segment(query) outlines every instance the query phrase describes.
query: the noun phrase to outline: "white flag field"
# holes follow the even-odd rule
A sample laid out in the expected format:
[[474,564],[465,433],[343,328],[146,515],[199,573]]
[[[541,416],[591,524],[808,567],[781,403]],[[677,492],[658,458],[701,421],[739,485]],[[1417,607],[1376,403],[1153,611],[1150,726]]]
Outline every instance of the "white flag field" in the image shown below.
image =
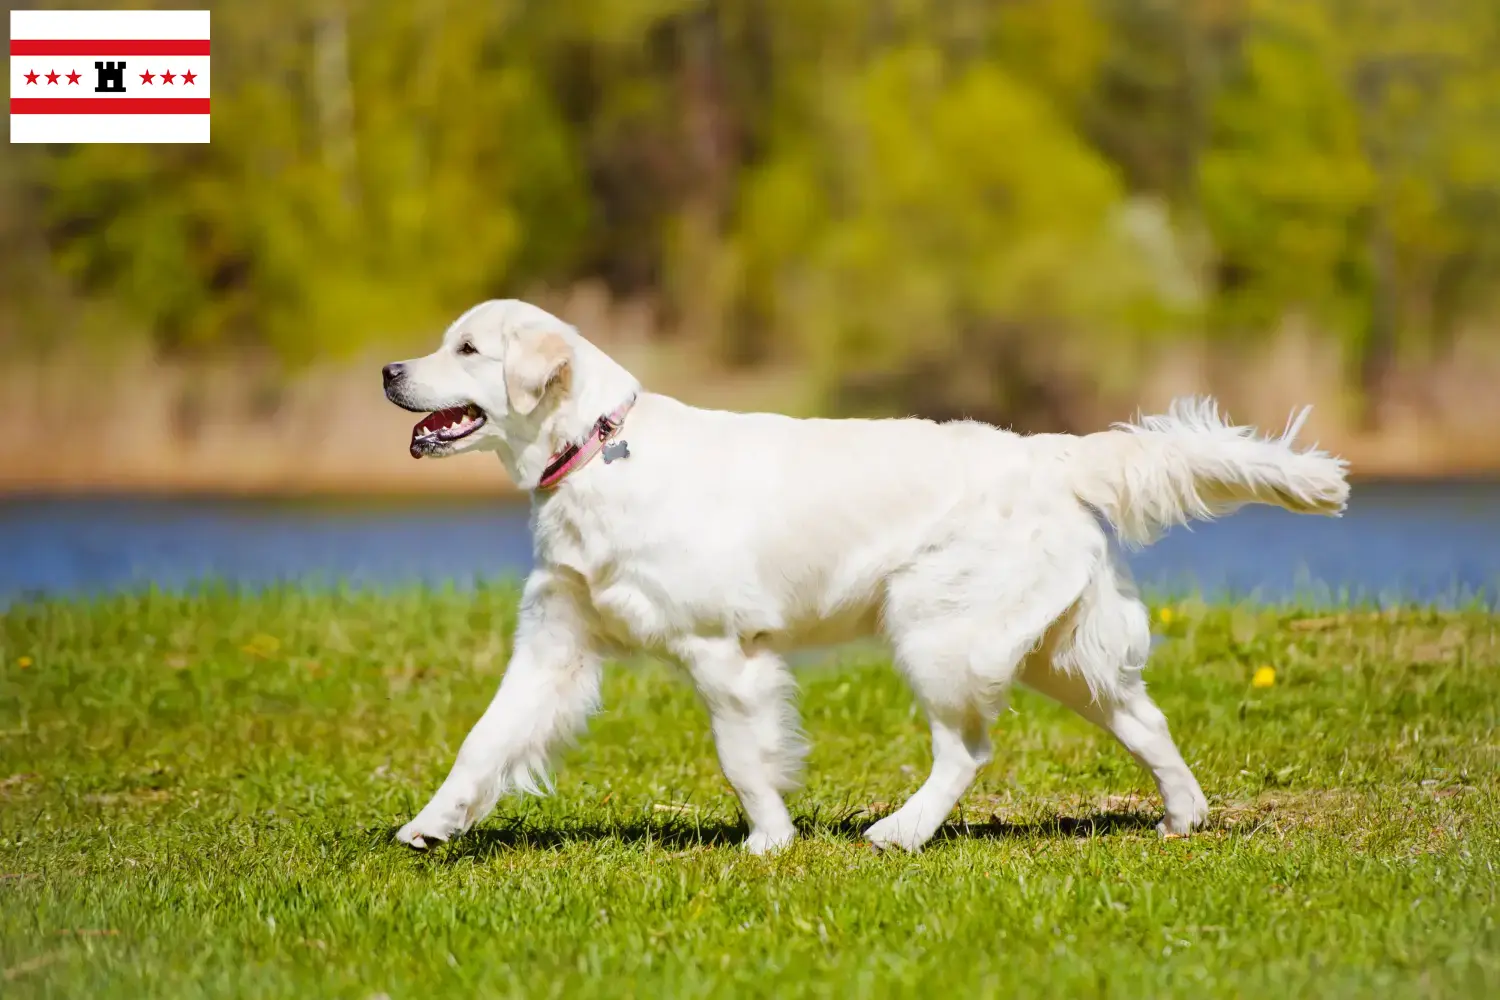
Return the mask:
[[128,10],[94,11],[10,11],[10,139],[12,143],[207,143],[210,139],[210,56],[209,11]]

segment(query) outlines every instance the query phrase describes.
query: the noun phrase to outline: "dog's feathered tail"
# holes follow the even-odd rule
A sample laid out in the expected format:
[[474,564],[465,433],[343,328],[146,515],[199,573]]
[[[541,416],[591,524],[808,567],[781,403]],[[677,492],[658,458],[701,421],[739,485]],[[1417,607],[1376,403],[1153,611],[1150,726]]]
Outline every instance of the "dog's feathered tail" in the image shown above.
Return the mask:
[[1185,398],[1174,401],[1166,414],[1139,418],[1133,423],[1118,424],[1112,430],[1081,437],[1068,450],[1069,473],[1076,497],[1099,512],[1114,528],[1121,542],[1129,546],[1147,545],[1169,527],[1195,519],[1211,519],[1250,503],[1274,504],[1295,512],[1338,516],[1348,500],[1347,462],[1316,449],[1296,451],[1293,442],[1312,407],[1295,412],[1280,437],[1261,436],[1254,428],[1229,425],[1211,398]]

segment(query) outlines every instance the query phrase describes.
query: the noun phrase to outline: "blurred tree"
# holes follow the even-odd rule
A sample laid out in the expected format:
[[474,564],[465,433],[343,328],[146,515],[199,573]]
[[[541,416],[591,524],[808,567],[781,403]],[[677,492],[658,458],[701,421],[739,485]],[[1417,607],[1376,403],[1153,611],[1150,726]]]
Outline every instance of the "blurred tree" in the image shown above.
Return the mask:
[[723,364],[806,360],[827,400],[850,399],[840,387],[883,369],[903,384],[857,406],[1012,414],[1067,409],[1066,398],[1122,378],[1140,340],[1205,334],[1246,343],[1300,312],[1342,347],[1373,418],[1389,368],[1403,352],[1440,351],[1462,327],[1494,325],[1500,251],[1500,6],[1492,0],[737,0],[494,0],[479,5],[451,0],[236,0],[214,9],[214,140],[209,146],[77,146],[18,151],[0,173],[3,286],[27,301],[61,297],[60,277],[85,297],[129,309],[165,350],[255,344],[295,361],[436,324],[475,298],[598,277],[618,294],[654,296],[667,322]]
[[1500,205],[1500,72],[1492,54],[1500,49],[1496,6],[1471,0],[1357,2],[1353,0],[1256,0],[1249,8],[1248,33],[1237,72],[1214,106],[1212,143],[1199,172],[1204,207],[1219,253],[1219,314],[1222,326],[1236,331],[1269,329],[1286,310],[1304,309],[1344,339],[1362,391],[1366,420],[1374,423],[1382,384],[1403,339],[1408,347],[1444,341],[1460,323],[1495,306],[1490,290],[1496,271],[1496,212]]
[[[952,368],[986,368],[993,381],[963,402],[977,412],[1006,412],[1008,382],[1034,378],[1020,341],[1049,337],[1062,328],[1083,336],[1092,328],[1119,337],[1152,301],[1152,292],[1127,245],[1114,237],[1110,219],[1121,203],[1122,187],[1109,165],[1084,146],[1038,95],[988,61],[956,67],[931,45],[915,43],[885,51],[840,86],[825,91],[820,142],[802,142],[769,159],[748,180],[738,243],[750,294],[775,324],[789,331],[828,379],[859,369],[896,370],[941,359]],[[975,353],[986,339],[1004,350]],[[882,405],[913,405],[911,399],[884,399]]]
[[207,146],[76,146],[61,150],[39,170],[60,264],[87,287],[106,289],[128,302],[168,347],[210,344],[229,338],[267,343],[290,359],[343,349],[426,322],[460,302],[500,290],[504,279],[565,269],[576,259],[589,205],[572,137],[533,67],[495,44],[510,20],[506,4],[325,3],[314,9],[290,0],[270,0],[258,5],[233,5],[215,15],[215,45],[213,142]]
[[1256,0],[1256,19],[1244,45],[1237,68],[1213,107],[1211,141],[1200,161],[1198,186],[1218,254],[1218,324],[1232,331],[1268,331],[1288,309],[1306,309],[1337,329],[1357,329],[1368,303],[1370,282],[1359,234],[1375,194],[1375,180],[1360,140],[1358,116],[1329,53],[1336,44],[1336,30],[1319,4],[1291,0]]

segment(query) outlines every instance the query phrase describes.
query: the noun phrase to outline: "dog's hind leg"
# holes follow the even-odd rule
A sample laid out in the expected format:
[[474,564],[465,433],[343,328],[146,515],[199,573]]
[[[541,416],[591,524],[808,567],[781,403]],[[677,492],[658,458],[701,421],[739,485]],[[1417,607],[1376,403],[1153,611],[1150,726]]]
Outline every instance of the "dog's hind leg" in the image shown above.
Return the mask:
[[1183,835],[1202,825],[1208,814],[1207,799],[1171,737],[1166,718],[1147,693],[1142,674],[1150,649],[1149,615],[1125,569],[1113,557],[1099,571],[1046,650],[1026,660],[1019,680],[1107,731],[1150,772],[1164,801],[1165,816],[1158,829],[1165,835]]
[[463,743],[451,772],[431,801],[396,836],[401,842],[420,848],[463,832],[486,815],[504,793],[515,790],[537,793],[549,785],[548,764],[553,753],[580,732],[598,703],[602,664],[589,643],[587,630],[568,589],[549,574],[538,570],[528,580],[522,600],[513,653],[497,694]]
[[736,639],[695,638],[678,643],[675,652],[686,666],[710,714],[717,751],[724,774],[736,792],[751,828],[744,847],[754,854],[764,854],[789,844],[796,832],[781,794],[795,787],[806,748],[799,726],[794,703],[795,681],[784,662],[768,649],[746,653]]
[[[1056,563],[1040,562],[1027,573],[1012,564],[999,573],[983,545],[972,545],[957,558],[947,558],[932,566],[914,568],[910,575],[890,582],[883,619],[900,669],[907,678],[927,714],[932,731],[933,765],[927,781],[898,811],[871,826],[864,835],[877,846],[918,850],[935,834],[992,755],[988,731],[1005,702],[1008,690],[1024,659],[1038,646],[1052,624],[1075,601],[1087,581],[1084,558],[1057,558]],[[1006,612],[1005,620],[995,621],[996,608]]]
[[973,706],[954,707],[929,705],[927,709],[932,733],[933,763],[929,777],[920,788],[898,811],[874,824],[865,831],[865,837],[878,847],[898,846],[911,851],[919,850],[936,832],[973,782],[979,771],[991,758],[991,746],[988,731],[994,717]]
[[1208,801],[1170,734],[1166,718],[1147,693],[1138,671],[1123,672],[1117,684],[1094,693],[1079,675],[1061,672],[1047,662],[1029,664],[1020,682],[1053,699],[1107,731],[1151,774],[1164,801],[1165,815],[1157,830],[1164,835],[1185,835],[1203,824],[1208,814]]

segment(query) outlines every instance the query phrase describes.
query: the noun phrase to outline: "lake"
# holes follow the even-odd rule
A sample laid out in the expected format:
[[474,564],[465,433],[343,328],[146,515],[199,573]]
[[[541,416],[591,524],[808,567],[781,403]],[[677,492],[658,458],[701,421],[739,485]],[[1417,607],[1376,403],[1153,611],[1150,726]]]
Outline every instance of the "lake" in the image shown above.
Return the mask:
[[[205,499],[31,497],[0,499],[0,606],[47,597],[92,594],[151,586],[181,590],[211,580],[248,588],[279,582],[388,588],[416,583],[470,585],[477,579],[514,578],[526,573],[531,561],[527,507],[512,502],[469,500],[378,502]],[[1500,482],[1356,483],[1349,512],[1341,520],[1301,517],[1257,506],[1222,521],[1175,530],[1154,546],[1127,558],[1148,593],[1201,591],[1211,596],[1281,600],[1295,597],[1327,605],[1353,599],[1446,604],[1480,597],[1493,605],[1500,581]]]

